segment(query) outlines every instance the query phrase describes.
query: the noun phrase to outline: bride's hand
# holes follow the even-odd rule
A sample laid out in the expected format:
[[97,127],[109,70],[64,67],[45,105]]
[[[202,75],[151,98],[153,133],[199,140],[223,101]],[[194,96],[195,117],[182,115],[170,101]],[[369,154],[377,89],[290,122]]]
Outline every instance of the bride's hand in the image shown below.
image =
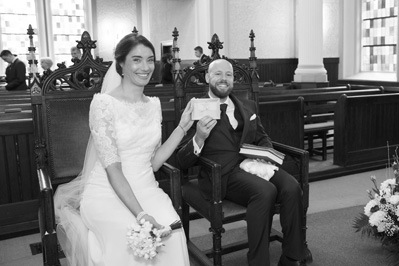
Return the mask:
[[182,114],[181,119],[179,124],[184,130],[186,132],[189,130],[192,125],[194,121],[191,118],[191,114],[193,110],[193,105],[192,107],[191,99],[190,101],[187,105],[183,113]]
[[155,218],[148,214],[144,216],[143,219],[151,223],[155,229],[156,228],[159,231],[161,232],[161,237],[165,237],[171,234],[171,230],[170,226],[166,226],[160,225],[155,219]]
[[143,220],[147,221],[153,225],[153,227],[159,230],[163,228],[165,226],[160,225],[155,219],[155,218],[150,215],[146,214],[147,215],[144,215],[142,219],[145,219]]

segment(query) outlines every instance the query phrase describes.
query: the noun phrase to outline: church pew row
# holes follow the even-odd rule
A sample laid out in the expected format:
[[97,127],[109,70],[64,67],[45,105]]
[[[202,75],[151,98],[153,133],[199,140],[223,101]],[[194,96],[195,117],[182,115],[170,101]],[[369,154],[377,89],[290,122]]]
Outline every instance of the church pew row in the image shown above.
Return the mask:
[[[334,124],[334,110],[337,99],[343,94],[354,96],[357,95],[364,95],[379,94],[383,93],[383,88],[373,88],[369,87],[366,89],[361,89],[341,90],[343,87],[341,89],[322,92],[313,92],[310,90],[295,90],[297,94],[264,95],[259,97],[259,103],[265,102],[282,101],[293,100],[299,97],[304,98],[304,135],[308,143],[308,150],[311,157],[314,154],[321,155],[323,160],[326,160],[327,156],[327,149],[333,147],[327,147],[327,139],[333,136]],[[313,143],[315,138],[320,138],[322,142],[322,147],[314,150]]]
[[[364,168],[372,166],[377,166],[382,167],[387,166],[387,159],[392,157],[395,152],[395,148],[399,146],[399,124],[397,122],[399,115],[399,93],[394,94],[373,95],[355,96],[349,96],[343,95],[339,98],[335,108],[334,127],[334,164],[344,167],[349,167]],[[389,143],[389,155],[387,146]]]
[[37,228],[37,214],[38,204],[37,199],[39,190],[36,173],[36,169],[33,150],[34,146],[33,127],[32,119],[18,119],[16,120],[0,121],[0,214],[0,236],[6,234]]

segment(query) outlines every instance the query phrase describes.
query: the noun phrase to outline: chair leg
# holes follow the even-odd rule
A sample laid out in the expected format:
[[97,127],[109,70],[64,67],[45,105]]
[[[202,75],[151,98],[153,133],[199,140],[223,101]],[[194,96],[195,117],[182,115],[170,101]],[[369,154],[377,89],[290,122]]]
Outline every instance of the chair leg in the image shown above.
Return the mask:
[[213,237],[213,256],[214,266],[222,266],[222,249],[221,238],[222,238],[221,234],[225,232],[225,229],[222,227],[218,228],[214,228],[212,227],[208,230],[212,233]]
[[307,240],[307,236],[306,238],[307,232],[307,228],[308,228],[306,224],[307,224],[307,208],[304,209],[303,218],[303,225],[302,230],[304,243],[304,257],[302,261],[301,259],[300,266],[307,266],[308,264],[313,262],[313,258],[311,252],[308,247]]
[[313,134],[308,134],[308,148],[309,156],[313,156]]
[[322,158],[324,162],[327,158],[327,132],[329,131],[325,130],[327,131],[323,131],[322,136]]

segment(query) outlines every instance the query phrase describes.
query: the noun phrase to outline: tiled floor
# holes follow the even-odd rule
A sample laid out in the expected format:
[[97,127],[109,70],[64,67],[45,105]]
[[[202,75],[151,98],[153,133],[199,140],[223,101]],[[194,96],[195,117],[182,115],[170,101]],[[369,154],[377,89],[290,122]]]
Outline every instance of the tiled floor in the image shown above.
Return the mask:
[[[370,176],[375,175],[379,183],[387,178],[387,169],[382,169],[374,171],[358,174],[320,181],[310,183],[310,205],[308,213],[312,213],[341,208],[366,204],[368,200],[366,190],[371,188]],[[34,234],[21,237],[0,241],[0,266],[36,266],[43,265],[42,254],[32,256],[29,246],[30,243],[40,242],[40,238],[38,234]],[[207,234],[209,225],[204,220],[197,220],[191,227],[191,236],[197,236]],[[244,225],[237,223],[229,225],[229,227],[239,227]],[[65,259],[61,265],[66,265]]]

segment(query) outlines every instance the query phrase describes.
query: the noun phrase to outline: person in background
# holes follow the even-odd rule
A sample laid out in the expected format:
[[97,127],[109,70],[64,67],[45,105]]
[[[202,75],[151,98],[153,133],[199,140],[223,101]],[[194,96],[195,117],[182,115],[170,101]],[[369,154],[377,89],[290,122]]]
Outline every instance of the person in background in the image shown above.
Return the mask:
[[51,69],[53,62],[51,58],[47,57],[44,57],[40,59],[40,64],[43,70],[43,74],[40,79],[42,83],[53,71]]
[[80,49],[75,46],[71,47],[71,54],[72,58],[71,60],[74,64],[78,62],[78,60],[80,60],[82,56],[82,54],[80,50]]
[[16,55],[11,53],[11,51],[7,50],[3,50],[0,54],[0,56],[3,60],[9,64],[6,69],[6,76],[5,80],[7,83],[6,87],[5,85],[6,90],[26,90],[29,88],[26,84],[26,67],[24,63],[18,59]]
[[162,74],[161,83],[164,84],[172,84],[174,83],[173,79],[172,70],[172,60],[173,56],[169,53],[167,53],[163,55],[161,60],[162,64],[162,68],[161,72]]
[[[234,76],[233,67],[227,60],[219,59],[210,63],[206,79],[209,84],[208,93],[203,97],[220,99],[221,114],[219,121],[207,116],[203,117],[190,128],[177,150],[177,161],[182,170],[194,165],[202,157],[213,161],[221,165],[222,188],[222,199],[226,199],[247,208],[246,218],[249,249],[247,256],[249,266],[270,266],[269,245],[269,239],[273,217],[273,210],[276,202],[280,203],[280,220],[284,236],[282,246],[283,251],[278,266],[298,266],[304,254],[304,237],[302,229],[302,217],[303,213],[302,196],[302,189],[296,179],[281,168],[276,171],[269,181],[241,169],[240,164],[246,159],[239,152],[242,143],[268,147],[272,147],[272,143],[261,123],[255,101],[237,98],[233,92]],[[208,200],[211,199],[212,188],[212,181],[206,169],[201,169],[198,178],[198,182],[204,198]]]
[[203,48],[200,46],[198,46],[194,48],[195,54],[196,57],[199,58],[198,60],[194,62],[194,65],[205,65],[209,60],[210,59],[209,56],[205,55],[203,52]]

